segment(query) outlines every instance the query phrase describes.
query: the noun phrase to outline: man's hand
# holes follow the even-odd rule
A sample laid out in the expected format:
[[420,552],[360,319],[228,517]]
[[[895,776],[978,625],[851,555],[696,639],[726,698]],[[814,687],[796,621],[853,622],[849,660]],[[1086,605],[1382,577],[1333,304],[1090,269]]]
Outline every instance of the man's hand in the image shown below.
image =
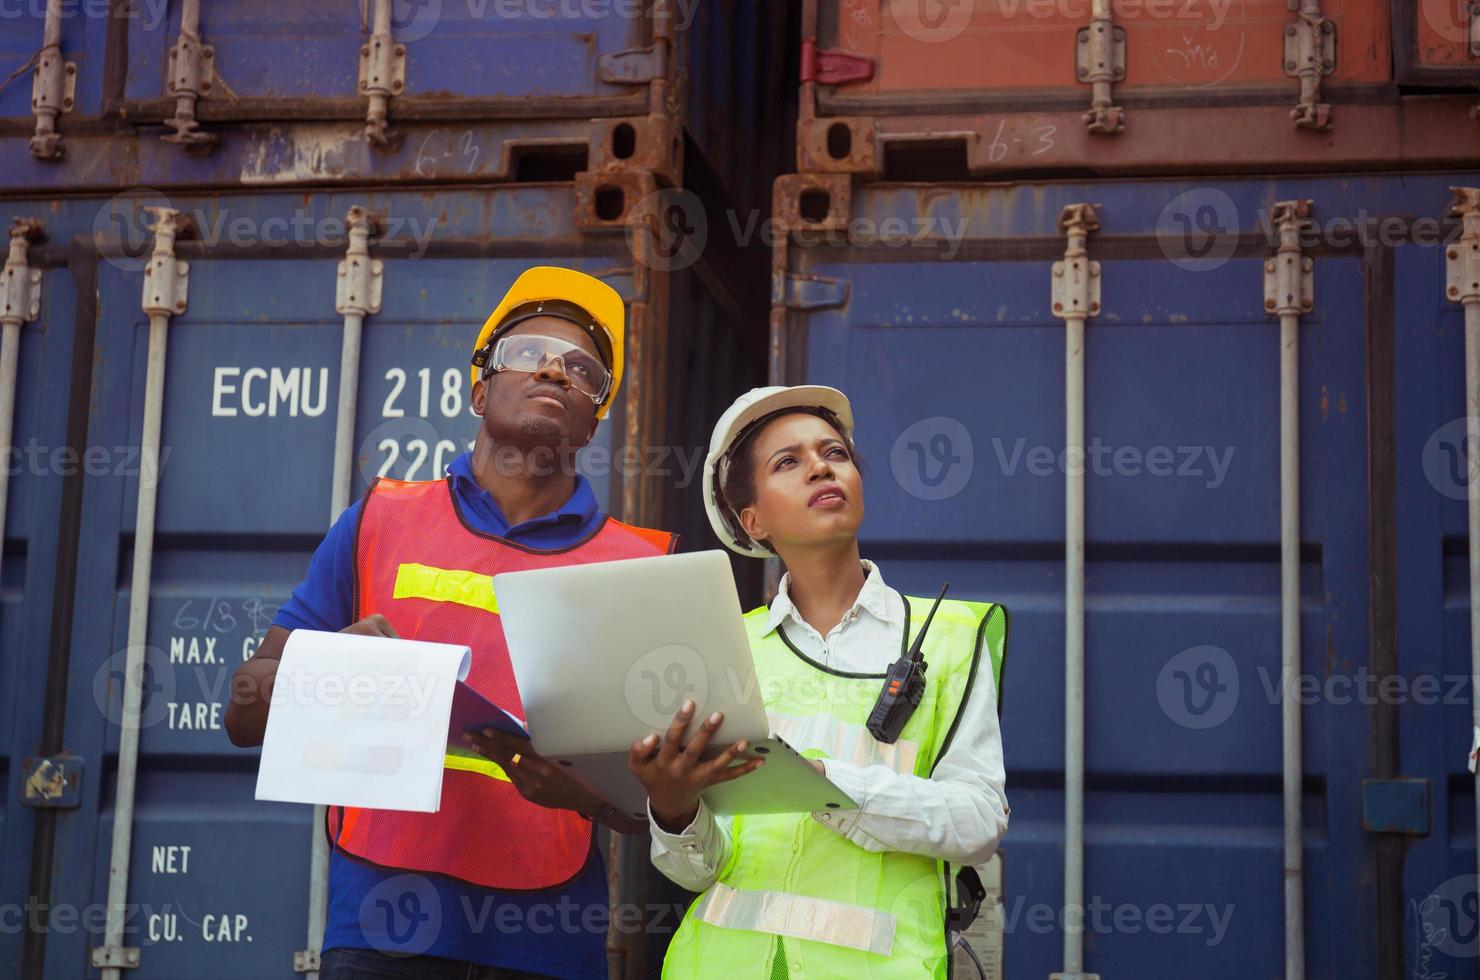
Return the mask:
[[395,638],[399,636],[384,615],[377,613],[372,614],[339,631],[340,633]]
[[603,800],[577,783],[561,769],[533,751],[530,741],[490,729],[485,729],[480,733],[464,733],[463,739],[481,754],[499,764],[521,796],[533,803],[547,808],[573,810],[589,818],[607,806]]
[[755,759],[733,766],[734,761],[749,745],[743,740],[733,744],[707,763],[700,760],[712,736],[723,721],[722,712],[713,713],[685,745],[684,738],[695,709],[693,700],[685,700],[661,740],[657,734],[647,736],[632,745],[629,755],[629,768],[648,789],[650,811],[665,830],[677,832],[688,826],[696,816],[699,798],[707,788],[744,776],[758,768],[764,760]]
[[[271,626],[253,656],[238,667],[232,678],[231,697],[226,709],[225,728],[233,744],[240,746],[256,746],[262,743],[279,665],[290,631],[280,626]],[[382,614],[372,614],[338,632],[397,638],[395,630]]]

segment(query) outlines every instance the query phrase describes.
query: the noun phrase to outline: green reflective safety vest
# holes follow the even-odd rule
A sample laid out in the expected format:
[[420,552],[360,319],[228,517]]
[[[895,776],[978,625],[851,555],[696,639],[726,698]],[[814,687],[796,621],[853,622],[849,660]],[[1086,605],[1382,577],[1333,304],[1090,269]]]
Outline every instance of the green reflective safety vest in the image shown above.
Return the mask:
[[[732,825],[733,849],[716,882],[691,905],[670,944],[662,973],[665,978],[724,976],[728,978],[945,978],[948,964],[945,930],[947,865],[937,859],[900,852],[870,852],[848,840],[826,825],[838,816],[828,813],[735,816]],[[765,635],[768,611],[764,606],[745,616],[761,693],[775,733],[806,756],[887,767],[927,779],[952,739],[979,670],[989,668],[999,691],[1008,627],[1007,609],[995,604],[946,599],[936,614],[922,648],[928,667],[924,698],[894,745],[878,742],[865,727],[886,675],[841,672],[812,661],[791,645],[780,628]],[[934,599],[906,597],[907,627],[901,639],[902,652],[913,642]]]

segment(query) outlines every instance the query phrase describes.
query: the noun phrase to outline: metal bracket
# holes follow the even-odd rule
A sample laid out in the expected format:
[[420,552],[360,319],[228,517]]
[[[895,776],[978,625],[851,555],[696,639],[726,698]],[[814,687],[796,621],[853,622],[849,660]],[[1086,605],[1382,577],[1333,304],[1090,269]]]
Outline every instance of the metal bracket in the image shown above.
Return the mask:
[[1298,129],[1325,130],[1331,127],[1331,105],[1320,102],[1320,79],[1334,70],[1336,62],[1336,40],[1335,25],[1322,14],[1318,0],[1287,0],[1287,7],[1296,13],[1296,20],[1285,27],[1283,57],[1284,74],[1300,80],[1300,102],[1290,113]]
[[1091,134],[1113,135],[1124,130],[1124,109],[1113,104],[1113,84],[1124,81],[1126,74],[1126,32],[1113,24],[1110,0],[1093,0],[1091,24],[1078,30],[1075,57],[1078,82],[1092,86],[1092,108],[1082,116]]
[[1451,301],[1467,305],[1480,303],[1480,187],[1453,187],[1454,197],[1449,206],[1449,213],[1461,219],[1461,237],[1446,249],[1446,295]]
[[1364,829],[1370,833],[1383,833],[1421,836],[1429,834],[1429,779],[1394,778],[1390,779],[1364,779],[1362,787]]
[[784,306],[791,310],[812,311],[842,307],[847,304],[850,293],[850,284],[848,280],[813,275],[785,274]]
[[658,79],[666,78],[668,73],[668,42],[661,41],[649,46],[613,52],[601,56],[598,61],[598,80],[607,84],[632,85],[646,84]]
[[801,81],[832,85],[871,81],[875,73],[875,59],[842,50],[834,49],[825,50],[817,48],[815,38],[803,40],[801,56]]
[[378,219],[362,206],[350,207],[346,220],[349,240],[346,256],[338,265],[336,284],[336,310],[340,315],[351,314],[367,315],[379,313],[382,309],[384,266],[381,260],[370,258],[368,248],[369,237],[380,230]]
[[22,805],[35,808],[58,809],[73,809],[80,805],[81,780],[83,772],[83,759],[73,756],[54,756],[24,759],[22,765]]
[[387,132],[388,99],[401,93],[405,86],[407,58],[405,45],[396,43],[388,32],[373,34],[368,43],[361,47],[359,66],[359,92],[369,99],[366,129],[366,139],[378,146],[387,146],[390,142]]
[[143,311],[151,316],[162,315],[166,317],[185,313],[187,307],[189,263],[176,258],[174,248],[176,238],[191,227],[190,219],[175,209],[163,207],[146,207],[146,211],[154,216],[155,247],[149,262],[144,271]]
[[213,134],[199,130],[196,115],[196,102],[210,94],[215,77],[214,46],[201,44],[200,37],[183,31],[170,52],[167,88],[176,101],[175,116],[165,120],[165,125],[174,131],[162,137],[163,141],[185,145],[201,145],[214,143],[216,138]]
[[76,62],[64,62],[59,45],[52,45],[42,49],[38,56],[33,75],[32,110],[36,118],[35,134],[30,141],[30,148],[33,155],[40,159],[53,160],[61,158],[64,153],[56,123],[58,115],[71,113],[74,107],[77,75]]
[[1314,305],[1313,260],[1302,255],[1299,234],[1310,224],[1311,200],[1279,201],[1274,207],[1271,220],[1281,240],[1276,255],[1266,260],[1264,267],[1264,304],[1267,314],[1299,316],[1312,310]]
[[293,958],[293,972],[298,973],[318,972],[321,968],[321,955],[318,951],[310,950],[294,951]]
[[42,269],[30,269],[28,262],[28,248],[31,242],[44,238],[43,226],[39,220],[18,218],[11,225],[9,254],[3,270],[4,283],[0,295],[0,323],[17,324],[36,321],[40,314]]
[[140,964],[140,951],[139,947],[105,946],[93,948],[91,952],[91,965],[95,968],[102,969],[106,968],[125,969],[137,968]]
[[1099,313],[1101,306],[1101,269],[1099,263],[1089,259],[1086,247],[1088,234],[1100,228],[1096,204],[1079,203],[1065,206],[1060,216],[1059,227],[1069,240],[1062,260],[1054,263],[1052,269],[1051,295],[1053,316],[1060,319],[1082,318]]

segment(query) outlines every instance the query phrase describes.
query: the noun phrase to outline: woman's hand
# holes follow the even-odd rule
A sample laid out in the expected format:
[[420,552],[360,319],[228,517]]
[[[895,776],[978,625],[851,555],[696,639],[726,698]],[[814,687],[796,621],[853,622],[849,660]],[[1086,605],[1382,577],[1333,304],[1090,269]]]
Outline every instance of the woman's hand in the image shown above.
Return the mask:
[[701,757],[711,737],[723,721],[723,713],[713,713],[685,745],[684,738],[695,709],[693,700],[685,700],[663,737],[652,734],[632,744],[629,756],[629,768],[648,790],[650,811],[665,830],[679,832],[694,820],[701,794],[710,787],[738,778],[755,770],[764,762],[760,758],[732,766],[737,756],[749,746],[742,740],[731,745],[709,762],[704,762]]
[[589,818],[607,805],[602,799],[584,788],[558,767],[532,751],[531,741],[485,728],[481,734],[465,733],[462,738],[480,753],[498,763],[508,776],[515,789],[528,801],[547,808],[573,810]]

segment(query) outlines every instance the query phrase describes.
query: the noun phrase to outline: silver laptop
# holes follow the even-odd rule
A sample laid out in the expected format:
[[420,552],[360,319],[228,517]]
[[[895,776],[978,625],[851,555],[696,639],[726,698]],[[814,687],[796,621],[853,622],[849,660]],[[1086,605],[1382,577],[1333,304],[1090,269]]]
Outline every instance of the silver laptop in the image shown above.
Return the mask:
[[725,716],[706,753],[710,758],[741,738],[750,744],[742,759],[765,758],[765,764],[751,773],[715,787],[704,794],[705,805],[720,814],[785,813],[857,808],[855,803],[772,731],[762,701],[729,560],[722,550],[504,573],[494,576],[493,585],[534,748],[543,756],[568,768],[576,778],[620,810],[645,818],[647,793],[626,765],[631,744],[651,733],[664,733],[685,697],[696,701],[695,720],[720,710]]

